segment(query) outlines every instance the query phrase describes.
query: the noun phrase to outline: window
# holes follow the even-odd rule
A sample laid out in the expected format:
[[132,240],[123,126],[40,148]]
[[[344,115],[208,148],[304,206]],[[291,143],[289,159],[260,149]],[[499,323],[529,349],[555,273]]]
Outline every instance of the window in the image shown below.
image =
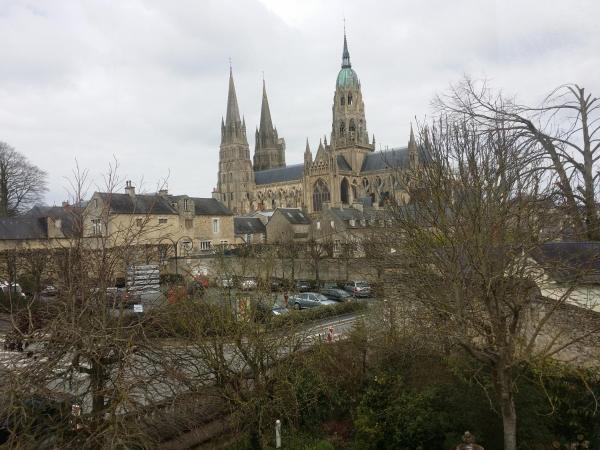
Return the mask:
[[320,221],[318,221],[317,220],[316,225],[317,230],[320,230]]
[[183,255],[188,255],[192,249],[192,242],[188,240],[182,240],[180,244],[180,249],[181,247],[180,253]]
[[141,218],[137,218],[136,220],[136,224],[138,227],[142,227],[143,223],[143,220]]
[[341,241],[339,239],[335,239],[334,242],[334,246],[333,248],[334,252],[340,252],[341,248]]
[[98,207],[98,200],[96,197],[94,200],[94,208],[97,209]]
[[213,220],[212,218],[212,227],[213,233],[219,233],[219,219],[214,218]]
[[349,106],[352,105],[353,101],[352,93],[349,93],[348,96],[348,102],[347,102]]
[[189,199],[184,199],[184,211],[189,211]]
[[335,227],[335,223],[332,219],[330,222],[330,226],[333,230]]
[[167,221],[169,221],[165,218],[159,218],[158,223],[161,224],[167,224]]
[[200,251],[210,251],[211,249],[211,241],[209,240],[203,240],[205,241],[200,241]]
[[252,239],[252,235],[250,234],[246,234],[245,239],[246,244],[251,244]]
[[92,224],[92,234],[96,236],[98,236],[102,235],[102,228],[101,219],[93,219],[91,220]]
[[321,211],[323,203],[330,201],[330,192],[326,183],[320,178],[314,185],[313,194],[313,211]]
[[186,229],[190,229],[193,228],[193,219],[185,219],[185,227]]

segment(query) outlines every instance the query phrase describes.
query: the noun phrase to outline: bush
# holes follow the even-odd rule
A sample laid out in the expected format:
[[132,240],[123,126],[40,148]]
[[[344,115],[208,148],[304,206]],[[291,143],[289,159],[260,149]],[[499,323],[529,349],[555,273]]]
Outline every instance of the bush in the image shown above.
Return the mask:
[[354,302],[345,302],[330,306],[321,306],[316,308],[312,308],[300,311],[291,311],[285,315],[274,317],[269,326],[278,327],[295,323],[299,323],[332,317],[344,314],[355,313],[365,311],[368,307],[366,303],[353,301]]

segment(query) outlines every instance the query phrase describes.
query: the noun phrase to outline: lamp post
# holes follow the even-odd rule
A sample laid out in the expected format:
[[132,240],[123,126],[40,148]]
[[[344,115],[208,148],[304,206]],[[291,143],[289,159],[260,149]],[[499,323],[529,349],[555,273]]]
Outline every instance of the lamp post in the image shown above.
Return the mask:
[[173,246],[175,255],[175,270],[177,276],[178,274],[178,246],[181,241],[185,239],[184,244],[186,252],[189,252],[193,247],[193,240],[188,236],[182,236],[176,241],[169,237],[164,237],[160,239],[159,244],[164,240],[167,240],[171,242]]

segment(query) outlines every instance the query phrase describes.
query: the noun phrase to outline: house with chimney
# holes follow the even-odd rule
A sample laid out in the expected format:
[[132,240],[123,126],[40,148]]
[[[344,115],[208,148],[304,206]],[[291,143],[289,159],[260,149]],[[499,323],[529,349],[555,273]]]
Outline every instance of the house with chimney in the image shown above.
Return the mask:
[[124,245],[171,245],[177,248],[177,255],[185,255],[211,253],[218,249],[235,243],[233,214],[220,202],[212,198],[202,198],[185,195],[170,195],[167,190],[162,190],[157,193],[137,193],[131,182],[127,180],[124,193],[108,192],[94,192],[84,212],[84,237],[101,240],[113,246]]

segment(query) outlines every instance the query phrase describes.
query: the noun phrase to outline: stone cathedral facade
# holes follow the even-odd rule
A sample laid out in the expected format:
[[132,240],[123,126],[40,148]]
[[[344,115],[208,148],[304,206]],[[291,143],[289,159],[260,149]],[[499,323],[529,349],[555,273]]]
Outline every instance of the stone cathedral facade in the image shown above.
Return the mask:
[[260,124],[255,133],[254,156],[251,160],[245,120],[241,119],[231,69],[226,115],[221,124],[221,139],[217,186],[212,195],[236,214],[246,214],[259,210],[271,210],[279,207],[292,208],[301,208],[309,214],[317,214],[325,207],[349,207],[356,202],[364,203],[364,198],[369,198],[375,207],[382,206],[389,197],[406,202],[407,198],[402,186],[410,171],[417,168],[424,155],[417,146],[411,129],[408,146],[379,152],[375,152],[375,137],[369,138],[360,80],[351,65],[346,36],[344,35],[342,65],[337,77],[332,109],[332,125],[329,143],[326,139],[320,140],[314,156],[307,139],[303,163],[286,165],[284,140],[273,125],[264,81],[263,86]]

